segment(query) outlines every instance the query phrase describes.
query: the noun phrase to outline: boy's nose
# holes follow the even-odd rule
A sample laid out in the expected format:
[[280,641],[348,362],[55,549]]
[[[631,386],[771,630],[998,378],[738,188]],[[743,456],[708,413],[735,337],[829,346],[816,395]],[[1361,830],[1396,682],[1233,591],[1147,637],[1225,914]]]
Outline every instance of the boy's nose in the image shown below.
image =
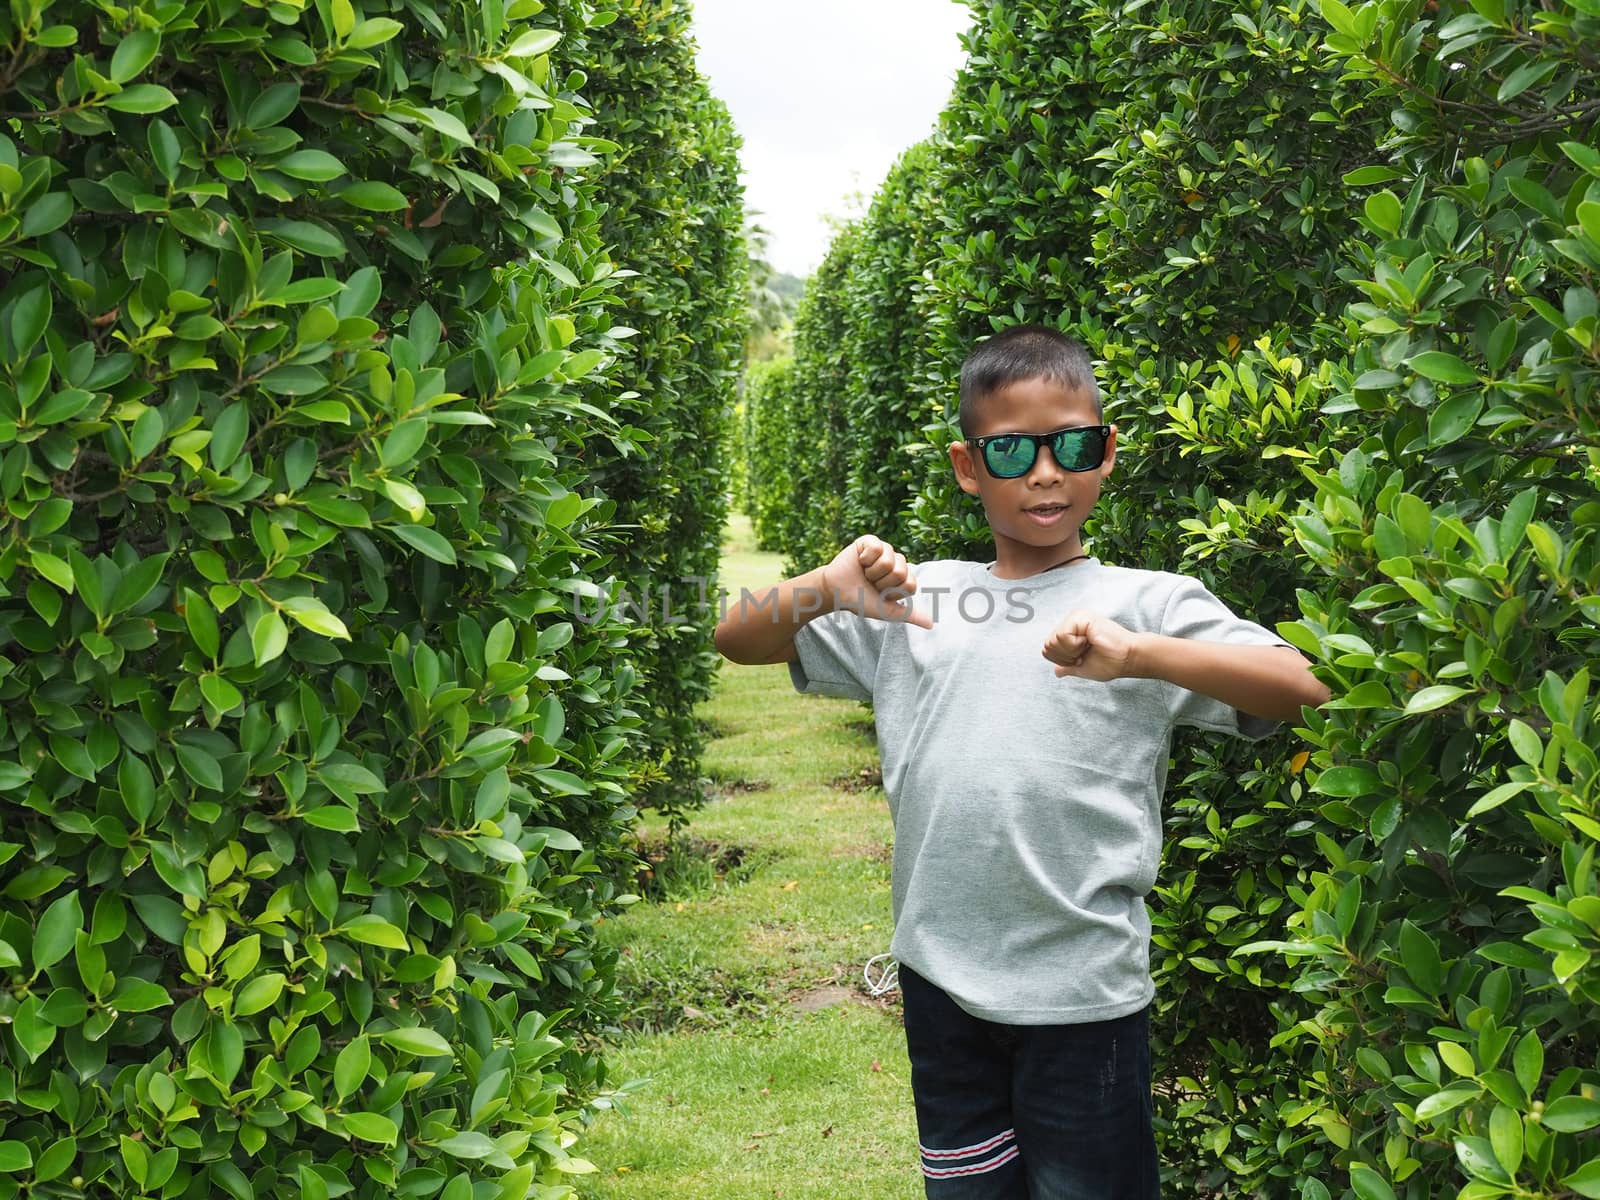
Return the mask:
[[1035,461],[1028,474],[1029,479],[1039,478],[1044,481],[1050,481],[1067,474],[1056,460],[1053,453],[1048,445],[1040,445]]

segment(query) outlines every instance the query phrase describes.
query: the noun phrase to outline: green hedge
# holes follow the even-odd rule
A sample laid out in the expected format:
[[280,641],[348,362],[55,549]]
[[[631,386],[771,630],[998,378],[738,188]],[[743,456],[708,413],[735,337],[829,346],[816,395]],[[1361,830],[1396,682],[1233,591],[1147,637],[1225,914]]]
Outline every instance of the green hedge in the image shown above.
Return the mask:
[[726,439],[748,320],[743,198],[737,176],[739,140],[728,115],[695,68],[688,2],[625,6],[585,65],[600,128],[620,144],[598,182],[604,205],[600,232],[633,275],[621,283],[618,323],[632,329],[622,359],[600,404],[624,426],[624,436],[597,435],[587,449],[595,484],[616,502],[613,569],[618,603],[637,627],[632,641],[642,677],[647,762],[639,799],[679,822],[702,801],[700,755],[705,739],[693,706],[707,696],[719,659],[710,637],[715,620],[674,621],[665,615],[688,616],[702,586],[712,595],[726,513]]
[[780,522],[792,491],[788,482],[793,439],[789,426],[789,400],[793,390],[793,358],[784,357],[750,364],[745,377],[745,420],[743,444],[746,456],[747,506],[759,550],[777,551],[782,547]]
[[593,924],[628,900],[617,885],[646,735],[628,622],[572,620],[573,597],[605,594],[618,501],[595,490],[584,456],[595,443],[648,454],[644,436],[592,400],[624,388],[614,306],[628,247],[606,247],[597,130],[572,65],[606,54],[609,10],[574,2],[436,6],[324,0],[312,7],[21,5],[0,18],[0,404],[0,967],[0,1195],[570,1197],[571,1137],[606,1080],[590,1036],[615,1018],[614,960],[594,944]]
[[1316,1010],[1281,1034],[1315,1050],[1306,1090],[1361,1195],[1420,1198],[1460,1184],[1462,1198],[1600,1196],[1600,902],[1594,865],[1600,842],[1600,765],[1595,756],[1593,665],[1600,651],[1600,503],[1596,500],[1597,274],[1600,270],[1599,8],[1592,4],[1446,6],[1425,18],[1397,7],[1328,5],[1331,44],[1382,105],[1397,106],[1382,153],[1353,177],[1365,209],[1349,251],[1362,300],[1348,308],[1349,362],[1328,408],[1352,431],[1337,462],[1310,474],[1316,497],[1293,518],[1299,554],[1316,568],[1290,636],[1321,661],[1337,701],[1311,725],[1320,815],[1337,827],[1287,953],[1301,965],[1295,988]]
[[[1600,573],[1595,563],[1594,266],[1600,243],[1593,3],[1039,5],[976,3],[969,53],[920,186],[942,229],[919,271],[875,262],[812,303],[822,313],[853,295],[899,294],[877,313],[926,313],[919,341],[851,418],[845,441],[909,445],[924,464],[909,528],[899,504],[864,505],[860,525],[899,532],[912,557],[990,553],[981,516],[948,479],[956,366],[973,338],[1021,320],[1055,323],[1091,345],[1123,440],[1118,470],[1088,530],[1096,553],[1129,565],[1185,569],[1311,654],[1336,696],[1299,748],[1287,734],[1261,745],[1175,742],[1166,857],[1153,903],[1159,1132],[1172,1195],[1600,1196],[1600,1097],[1592,956],[1600,948],[1593,871],[1596,813],[1590,686]],[[831,529],[815,488],[757,497],[795,526]],[[856,248],[892,236],[895,182],[851,239]],[[944,419],[910,422],[887,398],[935,392],[944,384]],[[832,398],[801,386],[789,398],[789,429],[814,425]],[[852,344],[868,348],[895,326],[867,309]],[[885,492],[861,467],[834,485],[863,498]],[[885,369],[881,351],[843,362],[846,377]]]

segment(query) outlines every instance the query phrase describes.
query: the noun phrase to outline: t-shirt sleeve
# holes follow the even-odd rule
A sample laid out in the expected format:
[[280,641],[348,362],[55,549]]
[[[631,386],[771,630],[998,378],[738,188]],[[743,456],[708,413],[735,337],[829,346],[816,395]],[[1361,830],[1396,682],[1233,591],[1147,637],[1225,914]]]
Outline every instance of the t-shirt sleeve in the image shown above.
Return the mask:
[[[1237,616],[1199,581],[1179,576],[1179,582],[1168,598],[1159,631],[1166,636],[1240,645],[1288,645],[1281,638],[1258,623]],[[1276,729],[1279,722],[1243,712],[1224,702],[1188,689],[1176,688],[1177,697],[1174,723],[1238,735],[1254,740],[1265,737]]]
[[793,684],[798,692],[872,701],[874,680],[888,622],[863,617],[854,612],[839,610],[815,617],[797,631],[794,642],[798,658],[788,663]]

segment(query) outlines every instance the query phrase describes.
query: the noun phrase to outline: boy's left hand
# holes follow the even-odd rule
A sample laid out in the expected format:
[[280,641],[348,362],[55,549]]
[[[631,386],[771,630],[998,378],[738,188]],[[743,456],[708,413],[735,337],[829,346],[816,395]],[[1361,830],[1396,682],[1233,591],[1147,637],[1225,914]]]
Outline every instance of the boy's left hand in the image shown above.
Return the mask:
[[1066,616],[1045,641],[1043,656],[1055,664],[1055,673],[1059,678],[1068,675],[1099,681],[1108,681],[1134,675],[1137,635],[1114,621],[1084,609],[1075,609]]

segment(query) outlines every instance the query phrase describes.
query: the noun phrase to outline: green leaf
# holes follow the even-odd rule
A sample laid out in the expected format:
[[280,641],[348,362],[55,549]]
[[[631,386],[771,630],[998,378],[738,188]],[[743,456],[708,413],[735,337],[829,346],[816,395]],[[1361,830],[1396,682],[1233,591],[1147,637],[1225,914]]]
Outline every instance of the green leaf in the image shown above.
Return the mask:
[[310,303],[332,297],[342,291],[342,286],[338,280],[329,276],[309,276],[290,283],[269,297],[263,297],[263,302],[284,305],[294,305]]
[[1395,1194],[1389,1184],[1374,1170],[1364,1164],[1356,1164],[1351,1167],[1350,1174],[1351,1186],[1359,1200],[1396,1200]]
[[151,157],[164,178],[170,183],[176,179],[182,152],[182,147],[172,127],[158,118],[148,123],[147,141],[151,152]]
[[282,601],[282,607],[297,623],[311,631],[327,637],[349,640],[350,634],[341,619],[329,611],[323,603],[314,597],[289,597]]
[[248,437],[250,427],[248,406],[237,402],[223,409],[214,426],[212,439],[208,445],[209,458],[213,469],[220,473],[226,471],[239,455]]
[[1508,1178],[1493,1154],[1492,1148],[1486,1139],[1478,1137],[1464,1137],[1455,1139],[1457,1158],[1462,1167],[1475,1178],[1498,1183],[1508,1182]]
[[287,646],[288,632],[287,626],[277,611],[268,609],[257,618],[251,630],[251,642],[256,666],[262,666],[280,656]]
[[176,97],[165,87],[152,84],[136,84],[104,100],[106,106],[116,111],[137,114],[148,114],[162,111],[176,104]]
[[371,18],[357,22],[346,39],[346,46],[351,49],[364,49],[387,42],[403,31],[404,26],[398,21],[388,18]]
[[1410,920],[1402,921],[1399,942],[1402,962],[1407,974],[1420,991],[1431,997],[1438,996],[1443,989],[1444,971],[1438,946],[1427,932]]
[[53,902],[40,917],[34,940],[32,954],[34,967],[41,972],[63,959],[73,950],[77,934],[83,927],[84,916],[78,897],[78,891],[74,890]]
[[356,813],[341,803],[330,803],[304,813],[301,818],[307,823],[316,827],[340,833],[355,833],[360,831],[359,819]]
[[1340,33],[1349,36],[1354,36],[1356,29],[1355,17],[1347,5],[1338,0],[1321,0],[1320,7],[1323,16],[1327,23]]
[[354,501],[330,497],[308,498],[302,501],[305,507],[318,517],[331,523],[347,527],[370,528],[371,524],[369,513],[364,506]]
[[1404,711],[1409,716],[1433,711],[1450,703],[1469,693],[1469,689],[1451,685],[1438,685],[1420,689],[1408,699]]
[[592,790],[582,778],[573,773],[558,769],[542,769],[535,772],[535,777],[546,789],[555,794],[562,795],[589,794]]
[[1379,776],[1370,768],[1359,766],[1335,766],[1321,772],[1312,790],[1322,794],[1341,797],[1357,797],[1377,793],[1386,790]]
[[1409,358],[1408,365],[1417,373],[1435,381],[1456,384],[1473,384],[1478,382],[1478,376],[1465,362],[1455,355],[1441,351],[1426,351]]
[[98,770],[91,755],[82,743],[66,735],[50,734],[49,741],[51,754],[59,765],[73,775],[88,781],[93,781],[98,776]]
[[344,242],[338,235],[308,221],[292,220],[262,220],[258,225],[263,235],[281,241],[295,249],[323,258],[342,258],[346,252]]
[[1464,1046],[1452,1041],[1441,1041],[1437,1048],[1440,1059],[1455,1073],[1464,1077],[1471,1077],[1476,1073],[1476,1067],[1471,1052]]
[[43,334],[50,321],[53,309],[52,294],[48,287],[40,286],[31,290],[17,301],[13,310],[11,320],[13,343],[18,360],[25,359]]
[[234,1002],[234,1017],[249,1016],[271,1007],[282,993],[286,978],[280,973],[267,973],[250,980],[237,991]]
[[111,59],[109,74],[111,79],[120,84],[126,83],[142,72],[154,59],[159,50],[160,38],[154,31],[141,29],[125,35],[117,45]]
[[1563,1186],[1590,1200],[1600,1200],[1600,1156],[1591,1160],[1566,1176],[1561,1181]]
[[487,1135],[474,1131],[469,1131],[456,1134],[437,1143],[438,1148],[455,1157],[465,1159],[479,1159],[494,1153],[498,1146]]
[[128,812],[141,827],[146,823],[154,808],[156,791],[153,773],[143,759],[131,752],[124,751],[118,764],[118,777],[119,791]]
[[348,762],[325,763],[315,771],[318,776],[331,784],[358,794],[382,794],[386,790],[384,782],[376,774],[359,764]]
[[62,1174],[76,1161],[78,1150],[76,1138],[69,1136],[54,1141],[38,1157],[34,1170],[34,1181],[45,1182],[55,1179]]
[[124,574],[114,590],[110,608],[113,613],[127,612],[135,608],[157,586],[171,553],[163,553],[142,558]]
[[271,164],[275,169],[296,179],[319,182],[335,179],[347,174],[347,169],[341,161],[325,151],[317,149],[300,149],[285,155]]
[[1512,71],[1503,81],[1497,92],[1496,99],[1497,103],[1503,104],[1546,79],[1560,67],[1560,62],[1554,59],[1540,56]]
[[1527,1094],[1533,1095],[1542,1077],[1544,1065],[1544,1052],[1541,1039],[1536,1029],[1529,1029],[1519,1041],[1513,1055],[1514,1071],[1519,1084]]
[[1399,199],[1391,192],[1385,190],[1368,197],[1364,205],[1365,214],[1371,225],[1379,231],[1393,237],[1398,234],[1402,218],[1402,209]]
[[252,130],[259,131],[280,123],[300,106],[300,85],[295,82],[281,82],[264,88],[250,105],[245,115],[245,126]]
[[371,1057],[369,1039],[363,1035],[353,1039],[344,1047],[336,1058],[333,1075],[336,1092],[341,1100],[353,1094],[366,1081],[370,1069]]
[[261,387],[276,394],[295,396],[316,394],[328,388],[328,382],[323,373],[314,367],[305,365],[285,365],[266,372],[259,381]]
[[428,432],[428,420],[413,418],[397,424],[384,442],[380,452],[380,462],[387,470],[402,466],[411,460],[426,441]]
[[1524,1147],[1522,1116],[1503,1103],[1495,1106],[1490,1119],[1490,1142],[1496,1159],[1509,1175],[1515,1175],[1522,1163]]
[[1573,1095],[1559,1098],[1548,1103],[1542,1117],[1542,1125],[1560,1132],[1574,1133],[1588,1130],[1600,1124],[1600,1100]]
[[471,133],[458,117],[444,111],[427,107],[413,109],[411,114],[415,119],[449,139],[465,146],[471,146],[473,142]]
[[1341,181],[1347,186],[1365,186],[1392,181],[1401,177],[1401,173],[1393,167],[1381,165],[1372,165],[1354,169],[1343,176]]
[[1430,1121],[1437,1117],[1479,1097],[1482,1093],[1482,1089],[1476,1086],[1455,1085],[1427,1097],[1418,1104],[1416,1110],[1417,1120],[1423,1122]]
[[356,1112],[343,1115],[345,1131],[364,1141],[385,1145],[394,1145],[398,1136],[398,1128],[394,1121],[380,1114],[365,1112]]
[[426,503],[420,492],[411,484],[403,480],[385,478],[382,482],[382,489],[387,497],[414,521],[418,521],[426,512]]
[[338,194],[338,198],[346,203],[365,210],[382,212],[397,211],[407,208],[409,203],[404,195],[391,185],[378,181],[362,181],[343,188]]
[[0,1141],[0,1172],[15,1174],[26,1170],[33,1165],[33,1155],[27,1144],[14,1140]]
[[1484,396],[1477,392],[1467,392],[1453,397],[1434,408],[1429,419],[1429,444],[1433,446],[1447,445],[1466,435],[1478,422],[1484,403]]
[[1579,204],[1576,213],[1583,232],[1590,240],[1600,246],[1600,201],[1589,200]]
[[221,791],[223,787],[223,778],[220,766],[211,754],[193,745],[186,743],[179,743],[176,748],[177,757],[182,768],[192,781],[201,786],[214,791]]
[[16,1009],[12,1016],[11,1034],[30,1062],[37,1062],[54,1042],[57,1034],[57,1028],[42,1018],[40,1011],[42,1004],[37,996],[29,995]]
[[401,524],[387,527],[402,540],[428,557],[440,562],[453,565],[457,561],[455,550],[445,538],[433,529],[418,525],[407,525]]
[[30,205],[23,218],[20,234],[23,239],[40,237],[61,227],[71,218],[74,208],[71,194],[62,192],[52,192],[40,197]]
[[376,916],[367,915],[353,918],[336,932],[352,941],[370,945],[401,950],[409,949],[409,944],[404,934],[400,929]]
[[530,29],[521,34],[503,53],[505,58],[524,58],[533,57],[547,53],[560,41],[561,33],[552,29]]
[[217,674],[209,672],[200,676],[199,685],[203,696],[219,713],[229,713],[243,703],[243,695],[232,683]]
[[183,595],[183,613],[185,622],[196,645],[208,657],[215,660],[220,648],[220,633],[216,613],[207,600],[198,593],[185,587]]
[[447,1055],[453,1055],[450,1045],[441,1035],[430,1029],[407,1027],[380,1032],[377,1036],[384,1043],[414,1055],[427,1057]]

